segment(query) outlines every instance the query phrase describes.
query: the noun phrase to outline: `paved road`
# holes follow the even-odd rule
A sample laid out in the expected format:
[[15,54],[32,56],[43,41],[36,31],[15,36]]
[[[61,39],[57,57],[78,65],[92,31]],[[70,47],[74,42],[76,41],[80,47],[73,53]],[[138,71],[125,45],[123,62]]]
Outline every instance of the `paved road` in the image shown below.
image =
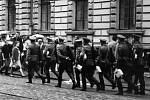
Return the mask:
[[31,100],[29,99],[38,100],[149,100],[150,97],[149,92],[148,92],[146,96],[142,96],[138,95],[137,96],[126,94],[123,96],[118,96],[114,95],[117,91],[116,89],[112,91],[110,87],[107,87],[105,92],[99,91],[100,92],[95,92],[95,86],[94,89],[89,88],[88,87],[87,92],[80,91],[80,89],[71,90],[71,84],[65,84],[67,83],[63,82],[62,88],[58,88],[54,87],[57,83],[57,81],[56,80],[52,80],[50,84],[48,84],[42,85],[40,79],[35,79],[33,80],[33,84],[29,84],[25,83],[27,80],[27,78],[13,77],[6,76],[4,75],[0,75],[0,100]]

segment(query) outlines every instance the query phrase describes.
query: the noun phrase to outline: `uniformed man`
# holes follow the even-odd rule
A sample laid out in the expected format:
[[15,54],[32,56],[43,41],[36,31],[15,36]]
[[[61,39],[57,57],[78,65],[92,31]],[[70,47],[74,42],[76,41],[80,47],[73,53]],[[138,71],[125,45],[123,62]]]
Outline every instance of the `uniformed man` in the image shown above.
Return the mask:
[[80,58],[80,54],[82,50],[82,40],[80,39],[76,40],[75,41],[75,51],[76,49],[75,54],[76,52],[75,57],[75,72],[77,84],[77,87],[80,87],[80,77],[81,71],[80,67],[82,67],[82,63]]
[[93,76],[94,73],[96,68],[95,63],[96,56],[97,56],[95,48],[89,44],[90,42],[90,40],[89,39],[85,37],[84,39],[83,37],[83,46],[81,54],[80,54],[83,60],[82,65],[83,65],[81,73],[82,73],[82,91],[86,91],[86,78],[88,79],[90,83],[92,83],[96,84],[97,88],[97,91],[101,90],[100,89],[100,84]]
[[[131,93],[133,88],[134,88],[134,84],[133,84],[131,79],[130,81],[131,77],[130,79],[131,76],[130,75],[131,71],[130,64],[131,63],[130,60],[129,56],[130,58],[130,53],[128,45],[126,44],[124,40],[125,40],[125,37],[122,35],[117,35],[118,39],[118,43],[116,47],[115,55],[117,63],[117,68],[122,70],[122,71],[124,74],[122,77],[128,84],[131,90]],[[118,92],[117,95],[123,95],[123,89],[121,79],[121,77],[116,77],[117,84],[118,88]]]
[[48,44],[45,48],[43,52],[44,55],[46,59],[45,70],[46,77],[47,79],[47,83],[50,83],[50,77],[49,68],[51,68],[51,70],[57,77],[58,79],[58,72],[55,71],[56,59],[55,52],[56,48],[55,50],[55,45],[54,41],[50,38],[47,38],[48,42]]
[[[135,71],[134,69],[135,73],[135,77],[134,84],[136,85],[135,94],[138,94],[145,95],[145,86],[144,75],[144,71],[143,56],[143,47],[141,43],[140,42],[140,36],[136,35],[134,35],[133,38],[134,38],[133,42],[133,46],[134,58],[134,65],[135,69],[134,67]],[[140,84],[140,92],[138,89],[138,80]]]
[[26,61],[27,59],[28,67],[28,82],[25,83],[32,83],[32,79],[34,74],[34,70],[41,79],[42,81],[42,84],[46,83],[45,82],[45,77],[41,75],[38,71],[38,66],[41,56],[40,47],[35,43],[36,37],[32,36],[30,37],[31,43],[31,44],[28,49],[27,52]]
[[64,43],[64,39],[61,37],[59,37],[58,42],[59,42],[59,46],[57,48],[57,54],[59,66],[58,70],[59,74],[58,79],[58,85],[57,83],[56,87],[61,87],[62,79],[62,75],[65,69],[66,71],[73,83],[72,89],[75,89],[76,88],[76,84],[73,71],[73,65],[74,57],[70,47],[65,44]]
[[45,44],[44,44],[42,39],[40,37],[37,41],[38,46],[39,44],[41,55],[41,59],[40,60],[39,67],[41,74],[45,74],[42,72],[44,72],[45,58],[43,54],[43,50],[45,49]]
[[100,39],[101,46],[99,47],[97,61],[98,66],[100,66],[100,68],[102,71],[103,72],[99,72],[99,77],[101,86],[101,90],[105,90],[105,86],[103,76],[112,84],[112,85],[113,90],[115,87],[115,83],[111,77],[111,66],[110,62],[108,58],[109,54],[108,56],[109,52],[109,49],[107,43],[106,45],[106,40],[104,39]]

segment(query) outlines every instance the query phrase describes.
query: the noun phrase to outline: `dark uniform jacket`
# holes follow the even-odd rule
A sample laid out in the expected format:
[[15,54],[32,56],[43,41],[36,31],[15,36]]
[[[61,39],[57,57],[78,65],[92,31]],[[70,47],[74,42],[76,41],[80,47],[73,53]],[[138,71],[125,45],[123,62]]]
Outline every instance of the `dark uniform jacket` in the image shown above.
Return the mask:
[[51,60],[52,61],[56,60],[55,51],[55,44],[53,43],[49,43],[51,44],[46,45],[43,53],[47,60]]
[[29,61],[31,61],[32,57],[34,58],[34,56],[37,57],[37,61],[36,62],[40,60],[41,56],[40,48],[37,44],[33,43],[29,46],[29,47],[27,51],[27,55],[26,59]]
[[[82,49],[81,59],[82,57],[83,59],[83,66],[86,67],[94,67],[95,66],[96,53],[96,49],[88,44],[89,45],[84,45]],[[85,57],[86,55],[86,59]],[[94,69],[96,68],[92,68]]]
[[133,42],[133,47],[134,57],[135,71],[137,70],[138,71],[143,71],[144,69],[143,56],[143,47],[141,43],[139,42],[135,42],[134,44]]
[[[103,64],[105,64],[105,66],[109,64],[108,55],[109,51],[107,50],[109,50],[107,45],[103,45],[99,47],[97,60],[97,64],[101,66]],[[103,65],[103,67],[104,67],[104,66]]]
[[61,63],[65,63],[69,60],[66,59],[68,56],[70,60],[69,61],[73,62],[74,61],[74,57],[70,47],[65,44],[60,44],[57,48],[57,52],[58,62]]
[[130,65],[131,61],[130,63],[130,58],[129,58],[131,53],[129,53],[133,51],[130,51],[128,45],[124,42],[122,42],[118,44],[116,48],[116,54],[117,64],[118,68],[121,68],[124,73],[124,71],[127,72],[130,70],[132,69],[130,68],[131,66]]

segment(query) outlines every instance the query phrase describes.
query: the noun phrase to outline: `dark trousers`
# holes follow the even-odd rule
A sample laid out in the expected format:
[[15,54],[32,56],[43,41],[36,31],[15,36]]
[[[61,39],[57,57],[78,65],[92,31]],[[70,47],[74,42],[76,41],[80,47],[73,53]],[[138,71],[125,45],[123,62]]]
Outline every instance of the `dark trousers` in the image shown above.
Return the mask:
[[69,62],[60,63],[59,66],[58,70],[59,74],[58,79],[58,86],[61,87],[62,81],[62,75],[65,70],[72,81],[74,86],[76,84],[74,76],[73,67],[72,62],[67,61]]
[[44,78],[39,72],[38,67],[38,63],[36,62],[29,61],[28,66],[28,78],[29,82],[32,82],[32,79],[34,75],[34,72],[36,72],[38,76],[42,79]]
[[96,79],[96,78],[93,77],[94,72],[95,70],[93,69],[95,68],[91,69],[92,67],[91,66],[89,67],[85,67],[87,68],[83,67],[82,69],[82,73],[81,71],[82,75],[82,83],[83,87],[81,88],[86,89],[87,88],[86,85],[86,80],[87,78],[89,82],[92,83],[96,84],[97,86],[98,87],[99,87],[99,83]]
[[8,74],[8,71],[10,62],[10,58],[5,58],[4,62],[2,63],[4,63],[2,67],[0,68],[0,72],[4,71],[5,69],[5,74]]
[[47,80],[47,82],[50,82],[50,75],[49,70],[51,67],[51,70],[56,76],[58,79],[58,72],[55,71],[55,69],[56,61],[53,61],[47,60],[45,66],[45,72]]
[[75,72],[77,84],[80,88],[80,77],[81,71],[80,71],[77,69],[75,69]]
[[45,60],[42,60],[39,65],[39,69],[41,74],[44,74],[44,72]]
[[[134,84],[137,85],[138,81],[139,81],[140,85],[140,92],[146,93],[145,92],[145,86],[144,75],[144,71],[137,71],[139,72],[135,72],[135,77]],[[138,87],[136,86],[136,87],[135,92],[138,93]]]
[[[123,79],[127,82],[129,91],[133,91],[131,90],[135,89],[135,87],[133,83],[132,82],[131,77],[132,77],[130,73],[126,72],[124,72]],[[123,89],[122,85],[121,78],[116,78],[117,85],[118,87],[118,91],[119,93],[123,93]]]
[[110,75],[111,71],[111,69],[109,68],[105,68],[105,66],[104,66],[101,68],[102,72],[100,73],[99,74],[100,86],[101,84],[102,89],[105,89],[104,76],[113,86],[115,83],[111,77],[111,73]]

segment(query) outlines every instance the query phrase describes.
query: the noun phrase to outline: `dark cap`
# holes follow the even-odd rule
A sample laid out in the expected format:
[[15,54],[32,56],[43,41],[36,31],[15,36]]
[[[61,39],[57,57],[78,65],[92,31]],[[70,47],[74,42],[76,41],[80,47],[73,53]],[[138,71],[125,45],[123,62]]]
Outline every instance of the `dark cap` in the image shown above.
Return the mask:
[[118,37],[116,38],[125,39],[126,37],[120,34],[116,36]]
[[108,40],[104,39],[100,39],[100,42],[106,42]]
[[86,38],[88,37],[83,37],[83,41],[87,43],[91,42],[90,39]]

